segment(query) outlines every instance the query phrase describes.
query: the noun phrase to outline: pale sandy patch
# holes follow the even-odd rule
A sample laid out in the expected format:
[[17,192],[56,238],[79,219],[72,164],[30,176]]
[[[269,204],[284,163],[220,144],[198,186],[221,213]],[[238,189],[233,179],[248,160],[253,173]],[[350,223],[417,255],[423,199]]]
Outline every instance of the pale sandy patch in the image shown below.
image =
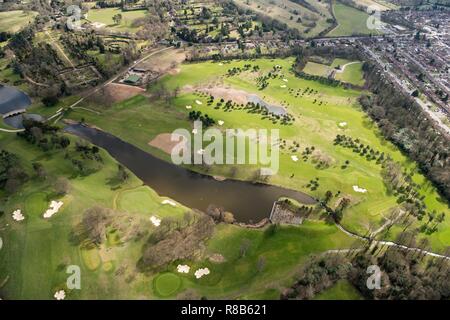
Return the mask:
[[174,137],[178,139],[176,141],[172,141],[171,139],[172,137],[172,133],[164,133],[157,135],[153,140],[148,143],[151,146],[159,149],[163,151],[168,154],[171,154],[174,147],[183,141],[184,141],[184,137],[180,135],[174,135]]

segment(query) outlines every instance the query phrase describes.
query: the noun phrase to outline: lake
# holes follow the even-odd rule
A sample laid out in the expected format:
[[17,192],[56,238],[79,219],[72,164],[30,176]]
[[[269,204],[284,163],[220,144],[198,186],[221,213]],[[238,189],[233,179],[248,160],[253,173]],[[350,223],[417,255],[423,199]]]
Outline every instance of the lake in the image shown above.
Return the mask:
[[107,150],[116,160],[124,165],[160,195],[169,197],[189,207],[205,211],[209,205],[213,204],[233,213],[238,222],[258,222],[262,219],[269,217],[274,202],[281,197],[288,197],[305,204],[316,204],[315,199],[304,193],[275,186],[232,180],[219,181],[213,178],[187,169],[162,160],[108,133],[78,124],[65,127],[66,131],[88,140],[92,143]]

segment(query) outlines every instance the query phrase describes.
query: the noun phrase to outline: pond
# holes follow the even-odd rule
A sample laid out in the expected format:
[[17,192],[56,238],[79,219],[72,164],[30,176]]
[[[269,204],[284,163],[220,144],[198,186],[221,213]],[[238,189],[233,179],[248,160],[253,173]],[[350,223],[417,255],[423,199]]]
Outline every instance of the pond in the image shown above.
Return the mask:
[[238,222],[258,222],[262,219],[269,217],[274,202],[282,197],[288,197],[305,204],[316,204],[315,199],[304,193],[279,187],[234,180],[218,181],[211,177],[194,172],[160,159],[112,135],[96,129],[77,124],[65,127],[66,131],[88,140],[92,143],[107,150],[116,160],[124,165],[160,195],[169,197],[189,207],[205,211],[211,203],[233,213]]
[[36,121],[43,121],[44,119],[41,115],[37,114],[29,114],[23,113],[25,114],[21,114],[9,117],[3,119],[4,123],[14,128],[18,129],[22,129],[23,127],[23,120],[28,119]]
[[12,111],[20,109],[26,109],[31,103],[30,98],[23,92],[13,87],[5,86],[0,84],[0,114],[5,114]]
[[255,103],[253,104],[258,104],[268,110],[268,112],[273,113],[273,114],[283,116],[281,115],[286,115],[287,113],[286,109],[280,106],[273,105],[268,103],[261,99],[258,95],[252,94],[250,94],[247,98],[248,102]]

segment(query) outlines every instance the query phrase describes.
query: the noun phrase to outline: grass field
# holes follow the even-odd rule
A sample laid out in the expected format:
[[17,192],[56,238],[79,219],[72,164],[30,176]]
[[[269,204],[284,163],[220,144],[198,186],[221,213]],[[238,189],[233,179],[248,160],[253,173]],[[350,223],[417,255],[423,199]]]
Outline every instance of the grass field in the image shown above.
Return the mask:
[[19,31],[34,19],[38,14],[37,12],[31,11],[14,10],[12,11],[0,12],[0,32],[5,32],[14,33]]
[[[147,15],[147,10],[123,11],[118,8],[103,8],[101,9],[93,9],[89,10],[86,19],[92,22],[96,22],[104,25],[104,27],[110,29],[114,31],[127,32],[134,32],[138,31],[140,27],[133,24],[136,19],[143,18]],[[122,18],[121,23],[117,25],[113,20],[113,16],[118,14],[122,14]]]
[[361,34],[365,35],[372,34],[380,34],[380,32],[376,30],[370,30],[367,26],[367,22],[369,15],[365,12],[356,9],[338,2],[334,2],[333,8],[338,25],[326,35],[331,37],[346,36]]
[[[343,82],[349,83],[360,86],[364,86],[364,81],[362,71],[362,62],[356,61],[351,61],[344,59],[337,58],[333,60],[332,65],[327,65],[310,61],[308,62],[302,71],[306,73],[319,76],[326,77],[330,76],[333,71],[335,71],[334,78]],[[339,65],[340,70],[334,69]]]
[[326,20],[332,17],[327,8],[327,3],[315,0],[306,2],[312,7],[307,7],[293,1],[285,0],[255,0],[253,1],[237,0],[236,3],[242,7],[252,10],[256,12],[270,17],[288,25],[291,28],[298,29],[304,37],[313,37],[318,35],[318,34],[332,25]]
[[340,280],[334,285],[330,288],[322,292],[314,297],[314,300],[361,300],[362,298],[361,294],[355,289],[353,285],[346,280]]
[[[194,110],[206,112],[214,119],[224,121],[222,128],[274,128],[280,130],[280,136],[290,144],[297,141],[301,146],[298,151],[282,150],[280,156],[280,171],[269,179],[269,183],[306,192],[316,197],[322,197],[327,190],[338,192],[351,198],[352,205],[347,209],[342,223],[351,230],[364,234],[371,228],[380,226],[391,209],[398,207],[395,197],[387,191],[382,179],[380,166],[354,154],[351,150],[332,145],[336,134],[343,134],[357,138],[375,149],[390,155],[393,159],[402,163],[405,168],[414,169],[416,165],[408,160],[395,146],[383,139],[375,124],[362,112],[356,100],[360,92],[337,87],[331,87],[312,81],[297,78],[289,71],[294,59],[262,59],[254,61],[237,61],[223,65],[212,62],[185,64],[177,75],[166,76],[159,84],[152,86],[150,92],[163,83],[167,89],[180,88],[182,93],[168,105],[164,102],[139,96],[118,104],[107,110],[99,109],[102,113],[101,117],[82,111],[73,112],[68,117],[78,120],[84,117],[88,123],[92,123],[149,152],[170,162],[169,156],[160,150],[149,146],[148,142],[161,133],[169,133],[178,128],[192,128],[187,116],[186,105],[192,105]],[[187,83],[192,88],[204,88],[215,85],[229,86],[259,95],[268,101],[282,105],[297,118],[294,125],[289,126],[273,123],[259,115],[240,110],[228,112],[207,105],[206,99],[185,91]],[[413,180],[422,185],[420,192],[424,197],[428,209],[447,213],[447,217],[437,232],[427,237],[435,250],[442,251],[450,242],[447,231],[450,224],[448,205],[440,198],[435,189],[422,175],[416,173]],[[267,72],[277,65],[281,65],[287,83],[278,78],[269,80],[269,86],[262,91],[258,89],[251,72],[231,77],[225,76],[229,67],[242,67],[247,63],[256,64],[261,68],[260,74]],[[236,166],[234,173],[231,165],[211,167],[207,174],[251,180],[254,175],[254,166]],[[313,146],[332,159],[330,167],[319,169],[311,159],[297,162],[292,161],[291,156],[295,154],[302,158],[301,151]],[[303,91],[307,87],[317,91],[317,93],[296,96],[288,93],[290,89]],[[320,182],[317,190],[312,190],[307,186],[309,181],[319,177]],[[365,188],[369,191],[363,194],[355,192],[352,187],[356,185]],[[341,166],[348,160],[351,164],[343,170]],[[204,101],[202,106],[194,104],[197,99]],[[206,172],[200,167],[193,167],[195,171]],[[343,121],[348,122],[344,128],[338,126]],[[398,230],[386,236],[392,239]],[[324,102],[321,106],[314,100]],[[287,88],[282,88],[281,84],[287,84]]]

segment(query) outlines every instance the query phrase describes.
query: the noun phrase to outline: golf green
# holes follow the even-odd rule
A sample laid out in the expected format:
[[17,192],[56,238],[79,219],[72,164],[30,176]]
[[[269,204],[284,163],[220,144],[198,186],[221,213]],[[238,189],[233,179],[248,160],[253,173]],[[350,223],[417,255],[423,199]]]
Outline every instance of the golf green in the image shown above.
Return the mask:
[[156,294],[162,297],[167,297],[175,294],[181,288],[182,282],[181,278],[177,275],[173,273],[163,273],[154,279],[154,281],[153,285],[155,294]]

